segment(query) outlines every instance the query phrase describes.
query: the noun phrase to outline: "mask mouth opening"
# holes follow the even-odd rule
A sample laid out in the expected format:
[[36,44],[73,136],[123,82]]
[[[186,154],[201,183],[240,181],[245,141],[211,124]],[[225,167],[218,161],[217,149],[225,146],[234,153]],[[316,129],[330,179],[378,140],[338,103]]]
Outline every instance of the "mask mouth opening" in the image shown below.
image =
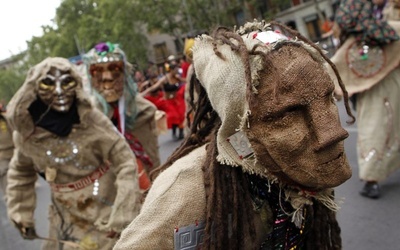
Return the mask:
[[336,158],[335,158],[320,165],[322,166],[330,164],[335,162],[341,159],[344,155],[344,153],[342,152],[340,153],[339,154]]

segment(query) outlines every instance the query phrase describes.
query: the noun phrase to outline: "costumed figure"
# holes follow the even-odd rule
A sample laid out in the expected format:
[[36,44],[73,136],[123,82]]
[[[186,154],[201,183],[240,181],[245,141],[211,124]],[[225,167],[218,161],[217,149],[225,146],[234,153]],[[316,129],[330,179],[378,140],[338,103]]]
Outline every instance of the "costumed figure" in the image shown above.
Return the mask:
[[5,114],[1,108],[0,110],[0,189],[3,193],[4,197],[6,197],[5,194],[7,183],[7,172],[9,167],[9,163],[12,157],[13,153],[14,147],[12,139],[12,132],[6,121]]
[[115,243],[117,236],[140,211],[142,195],[139,188],[136,161],[134,155],[123,137],[115,128],[108,118],[93,106],[89,97],[82,88],[82,80],[74,65],[64,58],[48,58],[29,70],[25,81],[8,105],[7,118],[13,131],[13,140],[15,148],[8,172],[7,203],[9,217],[25,239],[44,239],[35,234],[34,212],[36,205],[36,195],[34,185],[39,173],[44,174],[51,190],[51,204],[49,208],[49,237],[44,241],[43,248],[51,250],[60,249],[111,249]]
[[138,162],[140,179],[139,182],[142,189],[147,190],[150,184],[148,174],[152,167],[158,167],[160,163],[158,141],[158,137],[156,125],[156,108],[152,103],[141,96],[137,91],[137,85],[131,76],[132,68],[124,53],[118,44],[108,42],[98,44],[84,56],[84,61],[88,68],[90,83],[100,109],[109,117],[117,128],[125,137],[132,150],[135,154]]
[[174,140],[179,140],[184,138],[185,115],[185,99],[184,101],[185,85],[186,85],[185,80],[179,76],[179,65],[175,61],[171,59],[167,66],[167,73],[163,76],[155,83],[140,93],[145,97],[156,105],[158,109],[164,111],[167,117],[167,123],[168,129],[172,129],[172,136]]
[[[336,22],[341,32],[341,46],[332,58],[340,74],[357,111],[357,125],[358,131],[357,148],[359,171],[359,178],[365,183],[360,194],[370,198],[377,198],[382,194],[378,183],[385,180],[391,173],[400,168],[400,85],[400,70],[399,66],[400,60],[400,43],[398,35],[400,31],[400,21],[391,21],[383,15],[386,1],[354,0],[346,0],[341,2],[336,14]],[[339,97],[342,93],[338,87],[335,91]],[[382,3],[374,5],[374,2]]]
[[[328,62],[335,67],[318,47],[297,32],[281,24],[253,21],[234,31],[224,28],[217,29],[212,36],[204,35],[196,39],[193,48],[193,62],[196,75],[201,84],[190,133],[164,165],[152,172],[153,184],[147,196],[141,213],[123,232],[114,249],[155,249],[159,246],[169,249],[341,249],[340,228],[336,219],[337,205],[334,201],[333,188],[341,184],[351,177],[351,170],[344,151],[344,139],[349,135],[341,126],[338,112],[333,95],[334,84],[323,62]],[[347,98],[345,98],[346,109],[353,120]]]

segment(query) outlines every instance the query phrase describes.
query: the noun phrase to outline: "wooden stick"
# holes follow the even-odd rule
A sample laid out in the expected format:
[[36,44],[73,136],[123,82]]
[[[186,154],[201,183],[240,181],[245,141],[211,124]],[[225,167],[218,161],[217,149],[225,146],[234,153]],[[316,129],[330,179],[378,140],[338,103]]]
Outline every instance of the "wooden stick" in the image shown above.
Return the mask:
[[81,247],[80,244],[76,243],[76,242],[61,240],[51,238],[47,238],[39,236],[38,236],[34,239],[37,239],[49,241],[58,242],[69,246],[74,248],[81,249],[85,249]]

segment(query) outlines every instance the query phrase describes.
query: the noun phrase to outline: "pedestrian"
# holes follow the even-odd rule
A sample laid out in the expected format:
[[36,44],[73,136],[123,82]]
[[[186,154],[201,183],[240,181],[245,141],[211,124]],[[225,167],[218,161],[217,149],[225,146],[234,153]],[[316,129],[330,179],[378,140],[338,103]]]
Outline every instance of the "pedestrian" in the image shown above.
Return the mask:
[[88,68],[91,87],[101,110],[110,118],[115,126],[125,137],[128,143],[135,154],[138,161],[138,167],[143,166],[145,171],[141,174],[140,184],[143,189],[147,189],[150,183],[146,176],[152,168],[160,165],[158,138],[155,115],[157,109],[152,103],[141,96],[137,90],[137,85],[131,77],[131,66],[128,61],[124,52],[118,44],[107,42],[98,44],[84,55],[84,60]]
[[7,201],[8,215],[25,239],[44,239],[36,234],[34,216],[36,204],[35,182],[39,173],[45,176],[51,190],[51,203],[49,207],[49,236],[43,244],[43,249],[75,249],[76,245],[83,249],[111,249],[115,243],[118,235],[139,212],[141,205],[141,193],[139,189],[136,160],[124,138],[115,129],[112,123],[97,109],[82,88],[82,80],[74,65],[65,58],[48,58],[31,68],[24,83],[10,101],[7,111],[7,118],[13,131],[13,141],[15,148],[8,172]]
[[[354,102],[357,113],[357,127],[358,131],[357,146],[359,177],[364,184],[360,192],[361,195],[370,198],[377,198],[381,196],[381,192],[379,183],[385,180],[391,173],[400,168],[399,140],[400,134],[400,98],[400,70],[399,66],[400,60],[400,43],[399,39],[400,21],[392,21],[382,14],[385,8],[386,1],[354,0],[346,0],[341,2],[336,14],[336,21],[341,32],[341,46],[332,59],[341,75],[349,94]],[[337,93],[340,97],[341,93],[338,88]]]
[[[191,132],[164,165],[152,172],[154,182],[147,196],[141,213],[123,232],[114,249],[156,249],[160,246],[167,249],[341,249],[340,229],[334,213],[338,208],[334,201],[333,189],[351,177],[351,170],[344,152],[343,141],[349,134],[340,126],[338,111],[333,98],[334,84],[323,63],[330,61],[317,46],[296,32],[280,24],[254,21],[246,24],[235,31],[225,28],[219,28],[210,36],[206,35],[196,38],[193,48],[193,65],[200,89]],[[350,108],[345,97],[347,110],[351,116]]]

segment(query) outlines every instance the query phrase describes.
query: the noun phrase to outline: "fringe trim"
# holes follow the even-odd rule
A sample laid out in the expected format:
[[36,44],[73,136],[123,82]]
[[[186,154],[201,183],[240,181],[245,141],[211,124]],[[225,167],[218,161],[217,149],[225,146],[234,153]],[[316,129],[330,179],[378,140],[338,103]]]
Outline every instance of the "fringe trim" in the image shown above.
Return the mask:
[[234,166],[235,167],[239,167],[239,164],[238,164],[233,160],[227,158],[220,154],[216,157],[216,158],[219,163],[226,165]]
[[[251,114],[251,110],[247,107],[246,108],[246,109],[243,116],[238,115],[238,117],[240,121],[239,128],[235,130],[238,131],[245,131],[246,129],[250,129],[250,124],[248,120],[248,118]],[[245,105],[247,106],[248,105],[247,102]]]
[[239,29],[234,28],[234,32],[235,32],[240,35],[244,35],[249,33],[253,31],[266,30],[270,29],[270,23],[267,23],[265,20],[259,21],[256,19],[254,19],[253,22],[248,22],[244,24],[245,25],[239,27]]
[[299,190],[289,189],[285,189],[285,200],[290,202],[292,206],[295,211],[291,213],[286,214],[292,217],[292,221],[296,226],[296,227],[300,228],[304,219],[303,212],[305,205],[313,205],[312,197],[319,202],[320,202],[326,207],[332,211],[336,212],[340,209],[339,205],[335,202],[333,193],[333,189],[326,189],[322,191],[315,193]]

